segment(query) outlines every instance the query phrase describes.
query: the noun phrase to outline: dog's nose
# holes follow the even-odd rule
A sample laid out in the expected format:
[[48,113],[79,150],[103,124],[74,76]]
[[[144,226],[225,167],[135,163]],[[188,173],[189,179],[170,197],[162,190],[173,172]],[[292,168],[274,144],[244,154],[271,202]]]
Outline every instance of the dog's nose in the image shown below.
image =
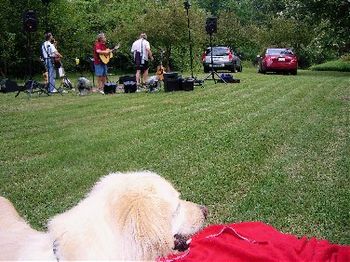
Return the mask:
[[208,208],[206,206],[202,205],[200,205],[200,208],[205,218],[206,219],[208,215]]

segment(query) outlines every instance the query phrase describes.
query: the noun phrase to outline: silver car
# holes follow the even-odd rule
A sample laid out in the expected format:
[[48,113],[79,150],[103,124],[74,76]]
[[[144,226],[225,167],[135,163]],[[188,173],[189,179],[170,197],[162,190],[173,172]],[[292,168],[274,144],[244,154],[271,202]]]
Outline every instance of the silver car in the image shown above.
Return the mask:
[[[232,49],[226,46],[214,46],[216,47],[212,47],[213,53],[211,56],[211,47],[208,47],[202,56],[202,61],[205,74],[206,73],[210,72],[210,69],[212,65],[215,71],[220,70],[228,70],[232,72],[240,72],[242,71],[242,67],[241,60],[238,55],[235,54]],[[213,61],[211,63],[211,59],[212,57]]]

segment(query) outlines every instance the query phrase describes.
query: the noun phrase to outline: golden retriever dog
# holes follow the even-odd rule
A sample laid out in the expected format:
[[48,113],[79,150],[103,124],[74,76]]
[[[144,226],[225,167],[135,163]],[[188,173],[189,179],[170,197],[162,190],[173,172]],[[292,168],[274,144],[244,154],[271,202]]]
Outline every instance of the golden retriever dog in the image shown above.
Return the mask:
[[179,194],[170,183],[160,176],[150,171],[119,173],[113,173],[104,177],[94,186],[89,194],[75,206],[69,210],[50,219],[47,226],[47,232],[39,232],[31,228],[18,214],[10,201],[0,196],[0,260],[49,260],[54,261],[77,260],[86,260],[149,261],[173,253],[184,250],[188,247],[188,238],[202,228],[208,212],[207,208],[179,198]]

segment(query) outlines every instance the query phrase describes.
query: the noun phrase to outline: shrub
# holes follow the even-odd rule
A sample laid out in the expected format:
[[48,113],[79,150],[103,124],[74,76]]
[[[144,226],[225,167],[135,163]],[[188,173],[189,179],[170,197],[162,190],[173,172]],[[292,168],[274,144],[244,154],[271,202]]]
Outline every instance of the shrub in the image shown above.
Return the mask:
[[335,71],[350,72],[350,60],[346,61],[342,59],[338,59],[340,60],[330,61],[322,64],[311,66],[310,68],[311,70],[320,71]]
[[341,56],[341,60],[344,61],[350,62],[350,53],[346,54],[345,54]]

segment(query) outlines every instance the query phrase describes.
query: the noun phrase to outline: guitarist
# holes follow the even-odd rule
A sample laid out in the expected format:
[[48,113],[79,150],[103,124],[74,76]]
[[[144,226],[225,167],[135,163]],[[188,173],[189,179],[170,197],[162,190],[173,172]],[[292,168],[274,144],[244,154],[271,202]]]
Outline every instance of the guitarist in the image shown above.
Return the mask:
[[96,42],[95,41],[93,50],[94,54],[94,62],[95,74],[97,78],[97,88],[100,93],[104,94],[104,86],[107,80],[107,65],[102,62],[100,58],[100,55],[106,55],[110,54],[113,50],[107,48],[106,45],[106,38],[104,33],[99,33],[101,34],[98,34]]

